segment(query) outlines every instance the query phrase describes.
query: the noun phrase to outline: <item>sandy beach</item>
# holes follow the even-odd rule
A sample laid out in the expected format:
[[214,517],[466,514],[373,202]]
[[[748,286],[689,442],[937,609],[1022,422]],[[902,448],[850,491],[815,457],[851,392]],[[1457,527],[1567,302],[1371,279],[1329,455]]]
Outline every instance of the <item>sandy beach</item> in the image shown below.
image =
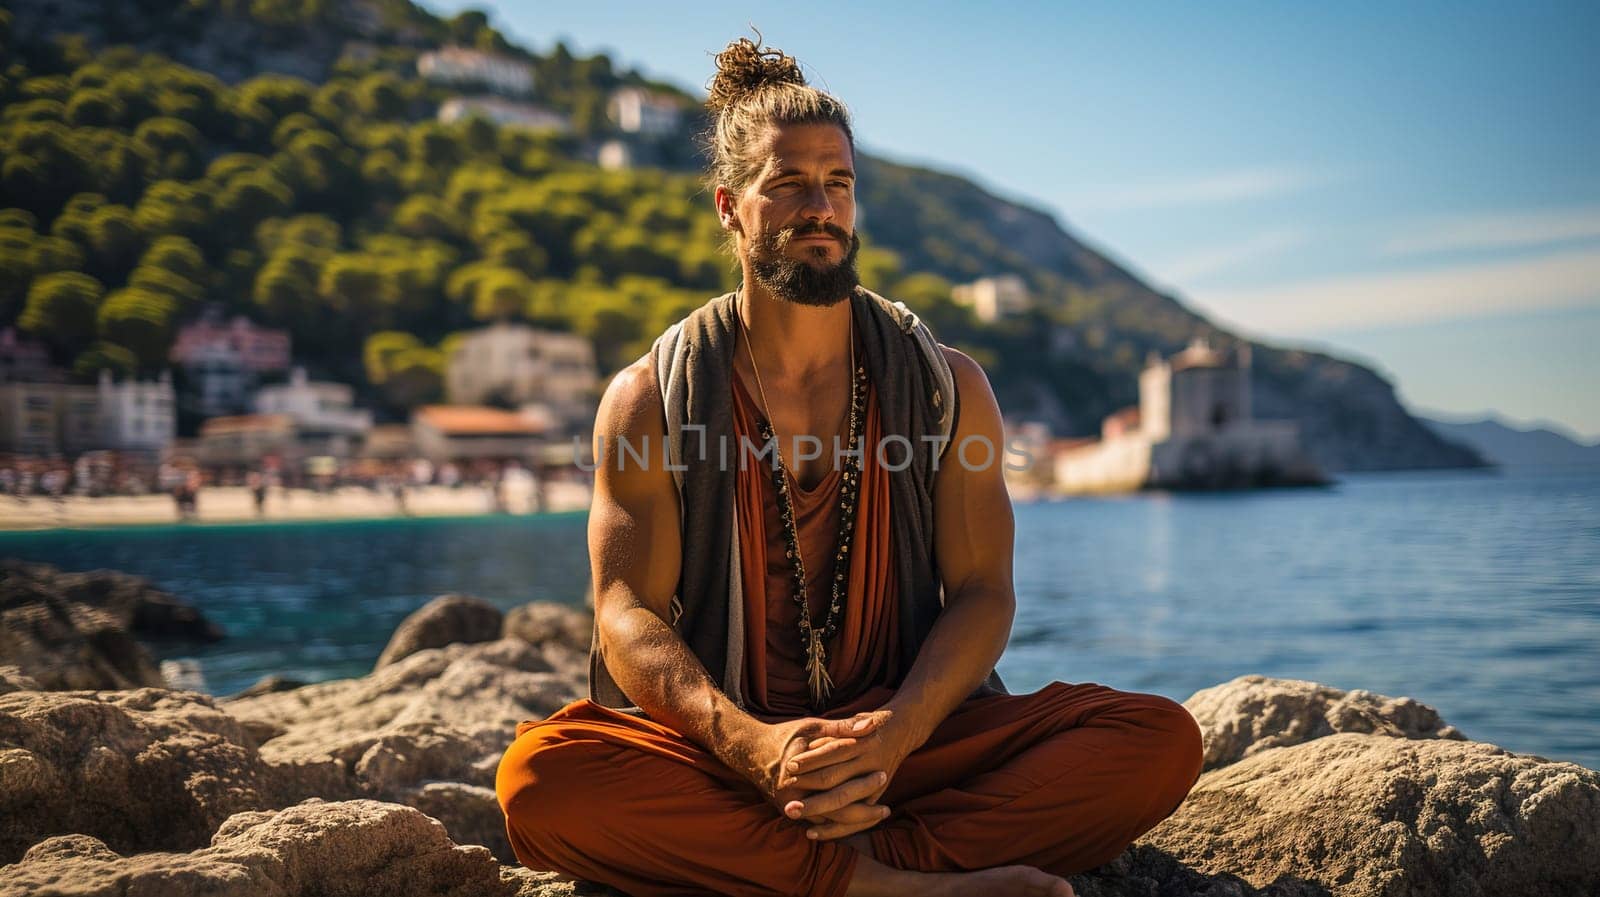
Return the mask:
[[[248,487],[203,487],[197,497],[197,513],[191,522],[206,524],[235,522],[395,518],[405,516],[393,495],[351,485],[322,493],[307,489],[270,489],[261,514],[257,513]],[[183,523],[171,495],[153,495],[100,497],[68,496],[61,498],[0,496],[0,530],[29,530]],[[410,517],[472,516],[496,513],[492,493],[486,486],[426,486],[407,490],[406,507]],[[544,485],[544,507],[536,506],[530,485],[513,482],[505,487],[506,514],[583,510],[591,501],[587,485],[574,482],[549,482]]]

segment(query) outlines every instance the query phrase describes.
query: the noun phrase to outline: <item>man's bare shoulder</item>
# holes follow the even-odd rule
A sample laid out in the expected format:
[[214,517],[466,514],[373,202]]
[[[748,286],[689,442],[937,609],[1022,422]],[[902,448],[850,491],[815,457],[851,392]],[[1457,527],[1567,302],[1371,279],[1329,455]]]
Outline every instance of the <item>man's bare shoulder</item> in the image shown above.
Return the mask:
[[987,374],[979,363],[961,350],[941,343],[940,347],[956,381],[958,390],[964,390],[970,386],[975,388],[981,386],[986,392],[988,388]]
[[633,438],[665,434],[665,426],[660,389],[650,359],[646,355],[617,372],[608,385],[602,397],[596,418],[595,433],[610,438],[624,437]]

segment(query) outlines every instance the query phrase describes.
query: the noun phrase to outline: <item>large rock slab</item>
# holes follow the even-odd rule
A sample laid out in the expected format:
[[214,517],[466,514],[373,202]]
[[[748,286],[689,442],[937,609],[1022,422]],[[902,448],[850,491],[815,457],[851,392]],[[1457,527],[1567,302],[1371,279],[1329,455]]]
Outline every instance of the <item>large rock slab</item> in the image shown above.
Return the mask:
[[92,836],[76,835],[53,837],[35,846],[17,863],[0,869],[6,895],[72,895],[79,897],[202,897],[337,897],[380,894],[392,897],[515,897],[528,878],[505,874],[484,848],[456,846],[440,824],[412,808],[366,800],[333,803],[309,802],[275,812],[254,812],[235,815],[220,826],[208,847],[188,853],[148,853],[124,858]]
[[63,572],[51,565],[13,560],[0,561],[0,594],[24,590],[46,590],[65,598],[104,611],[135,637],[145,641],[174,641],[213,642],[225,637],[222,628],[205,617],[199,610],[156,586],[148,578],[106,569],[81,572]]
[[219,825],[236,812],[283,805],[308,795],[290,787],[290,778],[270,769],[258,756],[253,737],[239,721],[217,709],[209,698],[195,693],[144,689],[109,693],[16,691],[0,696],[0,862],[13,862],[31,845],[52,834],[86,833],[122,852],[192,849],[204,845]]
[[70,599],[57,591],[28,580],[0,573],[0,659],[9,680],[18,677],[31,681],[36,688],[55,690],[123,689],[165,685],[164,678],[151,656],[112,614]]
[[1195,718],[1204,736],[1204,770],[1219,768],[1270,749],[1294,745],[1341,732],[1365,733],[1403,738],[1465,739],[1458,730],[1444,722],[1433,708],[1407,697],[1393,698],[1361,690],[1346,691],[1311,682],[1247,675],[1196,693],[1183,704]]
[[261,756],[271,767],[297,770],[294,783],[306,793],[335,797],[372,797],[418,807],[443,822],[457,843],[486,845],[502,862],[515,863],[493,788],[495,770],[520,721],[542,718],[583,695],[586,655],[554,643],[538,647],[516,638],[477,644],[454,644],[413,654],[362,678],[319,683],[287,691],[226,700],[220,704],[262,742]]
[[445,595],[434,599],[404,619],[394,632],[375,665],[375,669],[380,669],[423,650],[459,643],[477,643],[497,640],[501,634],[503,616],[500,610],[482,599],[461,595]]
[[407,724],[430,723],[463,733],[479,751],[503,750],[513,738],[516,724],[526,719],[540,719],[583,694],[586,657],[558,646],[536,647],[516,638],[477,644],[454,644],[409,655],[364,677],[311,684],[296,689],[221,700],[219,707],[266,735],[263,751],[270,755],[324,752],[364,735]]
[[1322,885],[1341,897],[1471,897],[1508,894],[1591,897],[1600,885],[1600,773],[1575,765],[1515,754],[1487,744],[1437,739],[1418,740],[1343,732],[1288,747],[1260,751],[1236,763],[1204,774],[1180,810],[1141,840],[1207,874],[1233,874],[1260,888],[1287,877]]

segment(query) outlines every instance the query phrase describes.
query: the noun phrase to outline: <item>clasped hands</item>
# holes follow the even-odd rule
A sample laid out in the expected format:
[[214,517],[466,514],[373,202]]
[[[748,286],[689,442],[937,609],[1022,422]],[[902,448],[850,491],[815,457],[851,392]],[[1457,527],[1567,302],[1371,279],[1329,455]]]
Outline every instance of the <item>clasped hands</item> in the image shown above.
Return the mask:
[[887,817],[891,811],[878,803],[899,766],[912,749],[903,726],[897,724],[891,710],[877,710],[841,720],[803,719],[773,726],[773,737],[779,748],[775,773],[770,765],[765,791],[787,818],[808,823],[807,837],[818,840],[835,840],[869,829]]

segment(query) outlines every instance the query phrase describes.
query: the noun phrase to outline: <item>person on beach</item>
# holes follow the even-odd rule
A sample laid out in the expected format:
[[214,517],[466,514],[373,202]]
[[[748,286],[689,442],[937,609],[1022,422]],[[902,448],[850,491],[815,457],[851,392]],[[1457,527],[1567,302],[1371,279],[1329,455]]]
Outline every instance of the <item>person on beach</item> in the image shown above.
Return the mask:
[[635,897],[658,895],[1072,895],[1065,877],[1106,863],[1179,806],[1201,771],[1201,737],[1193,717],[1169,698],[1057,681],[1032,694],[1008,695],[994,672],[1014,619],[1012,511],[1001,473],[1001,415],[983,370],[965,354],[937,344],[915,315],[858,284],[855,191],[857,159],[850,119],[839,100],[806,84],[794,58],[741,38],[720,53],[708,103],[715,119],[710,141],[715,208],[743,271],[739,288],[698,308],[609,383],[596,418],[589,544],[596,603],[589,695],[540,721],[523,721],[499,765],[496,786],[512,848],[523,865],[607,884]]

